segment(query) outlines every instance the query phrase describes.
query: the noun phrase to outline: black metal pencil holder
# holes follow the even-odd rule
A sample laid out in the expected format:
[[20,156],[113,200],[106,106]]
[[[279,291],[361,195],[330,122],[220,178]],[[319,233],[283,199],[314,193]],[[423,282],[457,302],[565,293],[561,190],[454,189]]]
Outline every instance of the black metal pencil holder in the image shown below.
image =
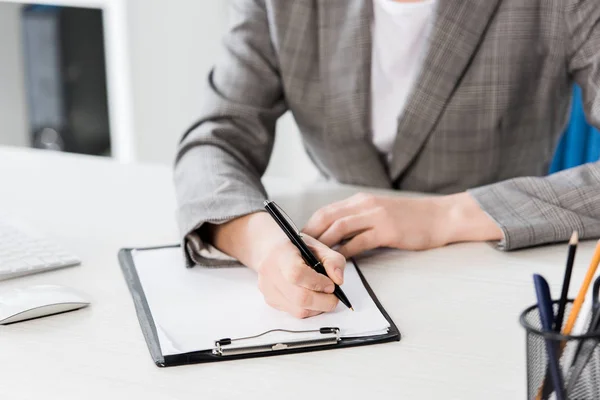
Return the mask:
[[[527,398],[532,400],[543,399],[596,400],[600,399],[600,333],[575,336],[567,336],[553,332],[543,332],[537,304],[528,308],[521,314],[520,322],[526,331],[527,373]],[[560,367],[562,397],[559,397],[555,390],[554,382],[549,371],[549,362],[547,346],[553,346],[559,359]],[[563,327],[569,315],[573,303],[571,299],[566,307]],[[553,301],[554,315],[558,309],[558,301]],[[582,310],[580,315],[585,314],[586,310]],[[586,328],[590,322],[586,320]]]

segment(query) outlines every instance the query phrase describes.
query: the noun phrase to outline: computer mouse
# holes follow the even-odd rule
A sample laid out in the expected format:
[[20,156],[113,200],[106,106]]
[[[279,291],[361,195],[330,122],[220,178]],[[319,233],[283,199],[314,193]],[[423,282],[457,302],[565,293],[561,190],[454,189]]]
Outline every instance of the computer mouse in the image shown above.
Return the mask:
[[32,319],[61,313],[87,307],[90,303],[81,294],[73,289],[61,286],[53,285],[38,285],[29,287],[14,289],[4,292],[0,292],[0,324],[8,324]]

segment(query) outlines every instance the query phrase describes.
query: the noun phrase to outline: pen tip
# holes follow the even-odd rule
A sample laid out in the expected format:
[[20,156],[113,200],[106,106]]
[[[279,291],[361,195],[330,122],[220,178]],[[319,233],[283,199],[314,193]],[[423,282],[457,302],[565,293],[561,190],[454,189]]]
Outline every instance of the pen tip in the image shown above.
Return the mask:
[[576,231],[574,231],[571,237],[569,244],[572,245],[578,244],[579,237],[578,236],[578,232]]
[[352,307],[350,307],[350,310],[354,311],[354,308]]

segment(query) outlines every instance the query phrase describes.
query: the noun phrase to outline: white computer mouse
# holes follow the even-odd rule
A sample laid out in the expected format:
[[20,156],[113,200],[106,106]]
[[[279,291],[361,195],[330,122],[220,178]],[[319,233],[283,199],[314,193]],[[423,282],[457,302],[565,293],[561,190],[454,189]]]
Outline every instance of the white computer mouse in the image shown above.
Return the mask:
[[29,287],[9,290],[5,292],[0,292],[0,324],[7,324],[56,314],[83,308],[91,304],[80,293],[72,289],[66,287],[54,285],[37,285]]

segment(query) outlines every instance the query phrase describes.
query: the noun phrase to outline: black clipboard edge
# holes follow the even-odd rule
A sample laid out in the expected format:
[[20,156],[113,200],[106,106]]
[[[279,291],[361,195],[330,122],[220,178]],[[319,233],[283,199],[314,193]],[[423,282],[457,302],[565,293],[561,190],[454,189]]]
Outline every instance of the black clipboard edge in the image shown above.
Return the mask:
[[157,366],[166,367],[244,359],[274,356],[281,355],[361,346],[392,342],[401,340],[401,334],[397,327],[374,293],[354,259],[352,261],[364,286],[378,308],[391,326],[387,334],[365,337],[350,337],[344,338],[336,345],[317,346],[308,348],[302,348],[260,353],[234,355],[225,357],[213,354],[211,350],[193,352],[163,356],[160,347],[157,331],[133,261],[132,252],[136,250],[155,250],[169,248],[177,248],[181,245],[167,245],[154,247],[121,249],[118,255],[119,261],[135,305],[137,316],[151,356]]
[[[139,323],[146,342],[152,358],[157,366],[162,367],[167,366],[165,359],[162,354],[155,324],[152,315],[134,264],[132,254],[137,249],[121,249],[118,253],[118,259],[128,287],[133,300]],[[170,246],[156,247],[155,249],[165,248]]]

